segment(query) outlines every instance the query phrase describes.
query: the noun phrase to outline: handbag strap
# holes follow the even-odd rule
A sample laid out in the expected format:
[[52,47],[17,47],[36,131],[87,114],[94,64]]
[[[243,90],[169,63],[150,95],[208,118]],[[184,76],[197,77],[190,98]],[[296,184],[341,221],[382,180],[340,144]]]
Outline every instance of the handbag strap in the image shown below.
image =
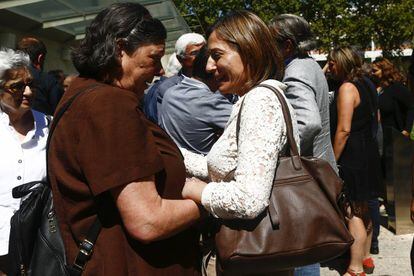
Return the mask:
[[[293,127],[292,120],[288,106],[286,101],[282,94],[283,92],[278,88],[265,84],[261,84],[255,87],[264,87],[269,89],[274,92],[278,99],[281,105],[283,116],[286,124],[287,132],[287,141],[289,148],[289,155],[291,159],[293,167],[297,170],[301,170],[302,165],[296,142],[294,138],[293,131]],[[273,229],[277,229],[280,223],[278,213],[274,205],[270,203],[268,207],[268,211]],[[236,140],[238,146],[241,117],[242,110],[245,98],[245,96],[242,100],[241,104],[237,118],[236,127]],[[234,177],[235,169],[226,174],[225,181],[230,179]],[[274,187],[273,183],[271,192],[269,198],[271,197],[272,191]]]
[[80,95],[85,92],[90,91],[99,86],[101,85],[99,84],[93,84],[78,92],[67,101],[57,112],[53,119],[52,123],[50,127],[49,134],[47,141],[46,149],[48,152],[52,135],[58,123],[63,115],[71,105],[76,98]]
[[[73,265],[66,265],[69,271],[71,276],[80,276],[82,273],[87,263],[90,259],[93,251],[94,245],[97,239],[99,234],[102,227],[100,220],[97,216],[91,227],[89,229],[85,237],[79,246],[79,250],[78,254],[75,259]],[[73,96],[58,110],[50,128],[49,135],[47,140],[46,149],[46,156],[47,172],[48,172],[49,167],[48,154],[52,135],[58,123],[64,114],[68,109],[77,97],[84,93],[88,92],[101,85],[99,84],[93,84],[78,92]],[[47,173],[47,178],[50,186],[49,174]]]
[[[282,110],[287,129],[287,141],[289,149],[289,154],[292,158],[292,162],[294,166],[294,168],[298,170],[302,167],[299,153],[298,149],[293,133],[293,127],[291,115],[286,101],[279,88],[266,84],[261,84],[254,87],[264,87],[269,89],[274,92],[278,99],[281,105]],[[244,101],[246,97],[244,97],[241,103],[240,109],[238,114],[236,126],[236,140],[238,145],[238,140],[240,128],[241,115]]]

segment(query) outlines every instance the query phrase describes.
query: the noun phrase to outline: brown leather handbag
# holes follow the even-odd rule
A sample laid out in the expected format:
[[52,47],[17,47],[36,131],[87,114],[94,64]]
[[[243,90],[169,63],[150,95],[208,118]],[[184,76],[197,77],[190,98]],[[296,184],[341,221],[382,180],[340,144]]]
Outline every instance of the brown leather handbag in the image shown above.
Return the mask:
[[[287,128],[288,145],[290,149],[285,157],[279,157],[268,208],[258,217],[252,220],[220,220],[220,225],[215,237],[215,242],[217,257],[217,273],[227,275],[247,275],[270,274],[277,275],[277,271],[327,261],[346,252],[354,241],[346,226],[344,216],[337,203],[340,197],[343,183],[331,167],[328,162],[314,157],[309,158],[300,156],[294,139],[291,116],[285,100],[280,91],[270,85],[260,85],[271,89],[277,96],[282,106],[283,113]],[[237,138],[240,122],[240,110],[237,123]]]

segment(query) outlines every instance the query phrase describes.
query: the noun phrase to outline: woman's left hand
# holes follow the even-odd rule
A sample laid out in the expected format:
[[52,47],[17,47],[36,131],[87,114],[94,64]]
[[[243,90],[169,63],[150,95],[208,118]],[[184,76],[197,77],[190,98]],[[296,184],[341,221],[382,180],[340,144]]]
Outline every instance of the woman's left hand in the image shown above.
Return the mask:
[[198,178],[193,177],[191,178],[187,178],[185,184],[183,188],[182,193],[183,198],[187,199],[191,199],[195,201],[197,203],[201,203],[201,196],[202,192],[207,184],[204,182],[198,179]]

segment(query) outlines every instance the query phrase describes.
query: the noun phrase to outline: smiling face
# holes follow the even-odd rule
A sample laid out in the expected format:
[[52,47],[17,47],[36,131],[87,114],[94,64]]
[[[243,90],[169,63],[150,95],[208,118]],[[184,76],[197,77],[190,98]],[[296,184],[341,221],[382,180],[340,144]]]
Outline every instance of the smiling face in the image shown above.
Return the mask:
[[155,76],[160,76],[164,74],[164,71],[161,64],[161,58],[163,57],[165,50],[165,46],[164,42],[159,44],[149,44],[139,47],[132,53],[130,55],[123,50],[121,52],[121,59],[122,75],[118,80],[117,85],[127,90],[134,91],[139,96],[143,95],[144,91],[152,81]]
[[210,56],[207,63],[206,70],[213,75],[218,84],[218,90],[224,94],[243,94],[242,88],[246,82],[246,78],[245,69],[241,57],[234,47],[225,41],[216,36],[216,32],[213,32],[208,39],[208,49],[210,53]]
[[31,75],[29,71],[25,67],[21,67],[21,68],[10,70],[5,74],[5,81],[2,86],[4,92],[0,93],[0,100],[2,107],[8,110],[17,111],[25,111],[30,110],[31,102],[33,95],[33,91],[29,88],[33,80]]

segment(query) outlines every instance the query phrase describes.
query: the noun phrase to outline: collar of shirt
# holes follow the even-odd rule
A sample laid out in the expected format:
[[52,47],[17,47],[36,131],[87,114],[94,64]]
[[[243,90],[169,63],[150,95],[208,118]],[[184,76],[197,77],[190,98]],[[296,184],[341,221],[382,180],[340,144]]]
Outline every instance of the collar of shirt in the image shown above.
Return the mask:
[[184,77],[181,83],[183,84],[181,85],[188,85],[194,87],[196,87],[202,89],[206,89],[210,90],[208,86],[204,83],[202,81],[196,80],[197,79],[187,77],[183,75]]
[[[44,137],[48,135],[48,132],[49,122],[46,116],[42,113],[32,109],[31,111],[33,115],[34,119],[34,127],[27,134],[25,138],[21,143],[22,145],[25,144],[30,141],[36,139],[37,141],[40,137]],[[15,129],[10,125],[10,121],[9,117],[6,113],[1,110],[0,111],[0,123],[7,129],[15,135],[16,135]]]
[[284,60],[285,66],[286,66],[294,59],[296,58],[294,57],[290,57]]

